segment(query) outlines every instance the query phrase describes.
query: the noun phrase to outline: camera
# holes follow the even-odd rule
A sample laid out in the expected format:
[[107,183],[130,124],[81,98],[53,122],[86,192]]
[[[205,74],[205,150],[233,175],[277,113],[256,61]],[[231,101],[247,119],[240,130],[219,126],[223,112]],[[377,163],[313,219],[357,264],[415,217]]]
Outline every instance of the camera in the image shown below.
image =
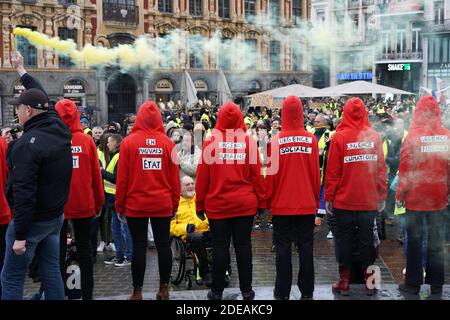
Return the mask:
[[15,127],[10,130],[11,135],[14,140],[18,139],[17,134],[23,131],[23,129],[19,126],[17,126]]

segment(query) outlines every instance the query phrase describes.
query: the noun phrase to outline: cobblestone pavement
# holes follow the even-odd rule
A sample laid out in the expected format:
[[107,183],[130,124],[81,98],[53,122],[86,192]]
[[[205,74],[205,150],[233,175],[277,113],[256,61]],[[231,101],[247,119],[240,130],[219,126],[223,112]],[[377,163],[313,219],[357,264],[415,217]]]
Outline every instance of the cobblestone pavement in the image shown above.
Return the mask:
[[[382,291],[375,297],[370,299],[403,299],[402,295],[397,291],[396,284],[403,282],[402,268],[406,265],[402,255],[402,244],[396,240],[400,233],[397,223],[394,227],[387,226],[388,240],[383,240],[380,249],[380,256],[376,263],[380,268]],[[275,253],[271,251],[272,241],[272,229],[255,231],[252,233],[253,255],[253,287],[257,288],[257,299],[272,299],[272,294],[275,278]],[[330,286],[338,277],[337,267],[334,250],[334,241],[325,239],[329,229],[324,225],[315,228],[314,258],[315,270],[315,298],[328,300],[337,298],[331,293]],[[94,270],[95,283],[94,294],[94,299],[125,299],[132,291],[132,283],[130,266],[124,267],[116,267],[103,264],[104,259],[113,253],[106,252],[98,255]],[[147,259],[147,266],[143,290],[146,297],[153,299],[159,285],[159,280],[156,250],[148,250]],[[206,287],[193,284],[192,290],[186,290],[184,281],[178,286],[172,286],[172,292],[171,296],[175,299],[206,299]],[[233,249],[231,249],[232,269],[233,271],[229,287],[224,294],[228,293],[225,299],[238,299],[239,295],[237,271]],[[25,299],[29,298],[33,293],[37,292],[39,285],[27,279],[25,289]],[[450,247],[447,247],[446,264],[446,283],[450,284]],[[368,299],[363,293],[363,289],[356,285],[355,294],[346,299]],[[293,284],[295,284],[298,270],[298,255],[293,253]],[[293,285],[291,297],[295,300],[299,295],[297,287]],[[449,288],[445,287],[443,299],[450,299]],[[424,285],[420,297],[427,297],[427,289]]]

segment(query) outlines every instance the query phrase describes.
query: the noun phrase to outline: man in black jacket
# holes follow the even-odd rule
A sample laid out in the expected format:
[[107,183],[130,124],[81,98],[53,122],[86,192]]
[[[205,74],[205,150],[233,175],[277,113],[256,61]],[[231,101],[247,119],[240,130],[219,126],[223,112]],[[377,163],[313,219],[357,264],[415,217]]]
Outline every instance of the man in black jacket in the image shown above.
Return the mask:
[[8,228],[6,239],[7,245],[5,262],[1,276],[3,290],[1,299],[14,300],[19,300],[23,298],[23,287],[28,268],[35,252],[38,259],[41,278],[47,299],[51,300],[64,299],[64,288],[59,268],[59,236],[63,221],[63,208],[68,199],[72,170],[71,133],[53,110],[49,111],[48,98],[45,92],[35,88],[25,90],[17,99],[10,102],[15,108],[20,124],[24,129],[24,134],[20,139],[9,145],[7,158],[9,173],[6,192],[8,201],[12,209],[13,219]]

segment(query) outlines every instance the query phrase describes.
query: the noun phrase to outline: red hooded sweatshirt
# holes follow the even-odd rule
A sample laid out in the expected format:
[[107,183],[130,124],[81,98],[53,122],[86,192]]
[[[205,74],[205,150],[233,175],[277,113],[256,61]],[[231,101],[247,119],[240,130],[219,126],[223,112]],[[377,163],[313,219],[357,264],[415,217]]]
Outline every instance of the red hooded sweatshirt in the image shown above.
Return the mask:
[[449,177],[449,140],[450,132],[442,126],[439,107],[435,99],[431,96],[427,96],[418,101],[412,121],[409,132],[404,141],[402,146],[399,169],[399,180],[396,192],[396,199],[405,202],[405,209],[416,211],[439,211],[445,209],[450,186]]
[[101,210],[104,202],[104,194],[98,155],[95,143],[91,137],[83,133],[77,108],[74,102],[67,99],[63,99],[56,104],[55,108],[62,120],[70,129],[72,133],[72,144],[73,166],[72,176],[69,197],[64,209],[64,213],[65,219],[76,219],[92,217]]
[[246,134],[246,129],[241,112],[238,106],[230,101],[220,108],[216,125],[211,136],[205,140],[202,150],[202,157],[197,169],[196,192],[196,211],[206,210],[208,219],[223,219],[256,214],[257,208],[266,208],[266,189],[261,167],[258,148],[255,140]]
[[385,201],[387,191],[386,168],[380,135],[370,127],[367,110],[361,99],[357,98],[350,98],[345,105],[342,122],[337,128],[331,142],[325,180],[325,201],[333,201],[333,207],[340,209],[352,211],[377,211],[378,201]]
[[3,138],[0,138],[0,189],[1,187],[0,194],[0,225],[8,224],[11,220],[11,214],[10,210],[5,194],[5,190],[7,178],[7,172],[6,155],[8,146],[6,142]]
[[304,120],[302,103],[298,97],[290,96],[285,99],[282,108],[282,130],[272,140],[270,151],[270,161],[268,165],[267,185],[268,193],[268,208],[271,208],[273,215],[300,215],[315,214],[319,206],[320,196],[320,174],[318,150],[318,143],[316,137],[304,129]]
[[131,134],[123,140],[121,144],[116,185],[116,212],[123,213],[128,217],[171,217],[178,207],[180,196],[180,183],[178,161],[175,144],[166,136],[160,111],[155,102],[147,101],[140,108]]

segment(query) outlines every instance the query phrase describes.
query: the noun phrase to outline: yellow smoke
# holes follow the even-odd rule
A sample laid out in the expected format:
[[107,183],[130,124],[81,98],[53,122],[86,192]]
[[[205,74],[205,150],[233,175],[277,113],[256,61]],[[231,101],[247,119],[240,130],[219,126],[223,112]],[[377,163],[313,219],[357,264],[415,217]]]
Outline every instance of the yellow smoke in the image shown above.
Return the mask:
[[47,36],[38,32],[36,32],[26,28],[15,28],[13,32],[14,36],[22,36],[28,39],[30,43],[38,47],[43,48],[43,47],[48,48],[55,49],[59,53],[69,55],[76,49],[76,45],[74,41],[70,39],[71,40],[60,40],[58,37],[50,38]]
[[78,65],[87,67],[101,65],[110,65],[119,64],[126,69],[135,66],[147,67],[152,65],[158,56],[157,52],[148,39],[142,38],[137,39],[135,46],[129,45],[120,45],[114,48],[97,47],[90,44],[85,45],[85,47],[78,51],[76,43],[72,40],[61,40],[57,37],[50,38],[46,35],[26,28],[15,28],[13,32],[14,36],[20,36],[24,37],[33,45],[39,48],[54,49],[56,53],[68,56]]

